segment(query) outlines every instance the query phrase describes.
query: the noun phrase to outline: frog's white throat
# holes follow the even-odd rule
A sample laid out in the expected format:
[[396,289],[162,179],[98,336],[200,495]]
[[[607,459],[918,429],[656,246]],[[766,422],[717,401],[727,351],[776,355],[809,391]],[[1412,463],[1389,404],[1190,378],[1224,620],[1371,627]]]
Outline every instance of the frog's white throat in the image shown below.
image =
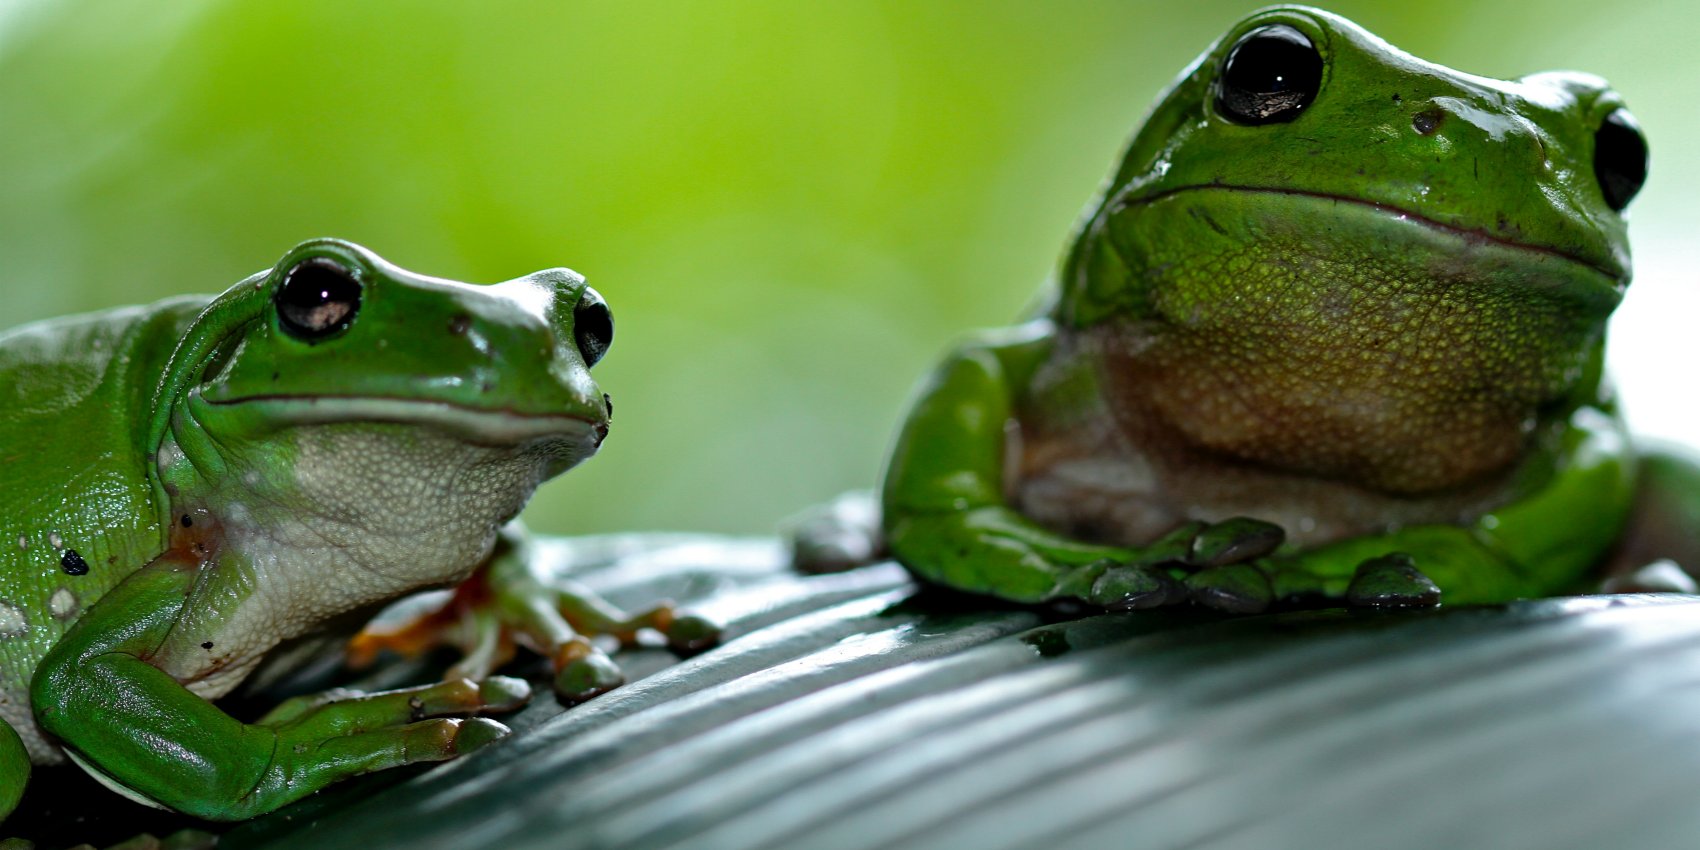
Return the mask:
[[[274,645],[312,630],[329,618],[419,589],[458,583],[489,556],[500,527],[516,515],[538,485],[562,465],[560,440],[541,439],[499,446],[477,445],[434,429],[386,423],[341,423],[290,428],[257,445],[218,445],[223,476],[174,497],[174,513],[205,511],[218,529],[220,555],[205,570],[171,640],[184,647],[212,645],[208,652],[171,652],[168,671],[202,695],[217,696],[235,686]],[[204,459],[186,458],[174,440],[161,450],[160,465],[186,461],[198,469],[216,468]]]

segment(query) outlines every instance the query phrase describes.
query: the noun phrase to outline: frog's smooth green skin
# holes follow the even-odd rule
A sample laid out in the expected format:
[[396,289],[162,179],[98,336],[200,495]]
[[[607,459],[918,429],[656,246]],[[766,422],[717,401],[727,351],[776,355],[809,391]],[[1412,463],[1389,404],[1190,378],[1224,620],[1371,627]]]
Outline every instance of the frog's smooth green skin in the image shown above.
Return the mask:
[[1178,596],[1151,576],[1155,565],[1186,581],[1194,600],[1232,611],[1254,611],[1282,598],[1342,599],[1361,565],[1373,565],[1354,597],[1407,605],[1432,602],[1431,579],[1449,602],[1490,602],[1576,589],[1619,538],[1634,499],[1636,465],[1601,368],[1605,324],[1631,278],[1623,210],[1646,175],[1646,146],[1618,94],[1593,75],[1553,71],[1506,82],[1463,74],[1410,57],[1337,15],[1292,5],[1263,10],[1239,22],[1179,77],[1152,112],[1076,237],[1042,313],[1022,326],[972,336],[923,384],[888,464],[882,498],[884,529],[894,555],[925,580],[1022,601],[1074,599],[1116,608],[1161,604]]
[[[238,722],[209,703],[241,682],[271,650],[341,615],[365,611],[414,589],[452,584],[523,546],[508,524],[538,484],[594,454],[607,431],[610,404],[588,373],[611,339],[612,321],[602,299],[571,270],[553,269],[489,287],[416,276],[346,241],[315,240],[291,249],[272,270],[248,278],[212,300],[192,298],[20,327],[0,336],[0,454],[6,470],[0,512],[0,818],[15,806],[32,764],[70,759],[128,796],[205,818],[234,820],[274,809],[341,778],[397,765],[455,757],[507,733],[494,721],[451,717],[512,709],[528,697],[526,683],[487,676],[488,665],[468,664],[477,679],[349,699],[292,701],[254,724]],[[533,612],[516,630],[539,648],[584,642],[548,613]]]

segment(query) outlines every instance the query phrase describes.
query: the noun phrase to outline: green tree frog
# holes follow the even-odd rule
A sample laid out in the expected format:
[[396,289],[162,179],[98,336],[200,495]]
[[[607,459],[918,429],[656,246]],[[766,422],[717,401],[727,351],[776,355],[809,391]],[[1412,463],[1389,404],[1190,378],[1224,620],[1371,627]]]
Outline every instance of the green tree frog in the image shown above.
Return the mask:
[[[412,274],[349,242],[322,239],[295,246],[275,266],[212,298],[181,297],[147,306],[27,325],[0,336],[0,819],[15,808],[34,764],[70,759],[121,794],[203,818],[238,819],[272,810],[342,778],[404,764],[450,759],[502,737],[508,729],[479,715],[515,708],[530,696],[525,681],[488,675],[517,642],[547,653],[557,664],[556,690],[569,700],[587,698],[619,683],[619,670],[584,635],[659,629],[677,646],[691,649],[714,638],[709,624],[662,607],[630,616],[595,598],[557,588],[529,569],[524,537],[511,521],[539,483],[593,455],[607,433],[612,405],[589,374],[612,340],[612,317],[602,297],[569,269],[551,269],[493,286],[475,286]],[[464,582],[448,609],[391,632],[363,635],[360,652],[451,643],[466,655],[445,683],[378,695],[293,698],[253,723],[235,720],[208,701],[230,691],[275,650],[303,639],[330,621],[358,616],[411,590]]]
[[[1633,454],[1601,368],[1605,324],[1631,279],[1624,213],[1648,172],[1645,139],[1617,92],[1594,75],[1549,71],[1506,82],[1464,74],[1409,56],[1341,17],[1304,6],[1278,6],[1243,18],[1178,77],[1153,110],[1080,227],[1036,316],[1022,325],[968,337],[922,385],[885,470],[879,522],[893,555],[923,580],[1009,599],[1135,609],[1190,600],[1232,612],[1255,612],[1283,599],[1378,605],[1492,602],[1577,589],[1606,561],[1693,553],[1700,520],[1700,479],[1692,464],[1667,454]],[[804,560],[846,551],[841,535],[805,531],[798,550]]]

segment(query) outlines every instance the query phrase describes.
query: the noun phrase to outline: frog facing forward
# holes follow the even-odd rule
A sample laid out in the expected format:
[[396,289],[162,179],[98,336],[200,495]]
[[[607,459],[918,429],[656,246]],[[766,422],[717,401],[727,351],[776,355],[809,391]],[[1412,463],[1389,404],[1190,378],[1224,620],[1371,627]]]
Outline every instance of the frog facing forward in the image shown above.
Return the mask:
[[[410,763],[449,759],[506,735],[506,727],[477,715],[514,709],[530,695],[525,681],[488,675],[519,642],[554,659],[557,690],[568,700],[584,699],[619,683],[619,670],[583,635],[659,629],[682,649],[713,639],[709,625],[661,606],[634,616],[548,583],[530,569],[523,534],[510,522],[539,484],[594,454],[607,434],[612,404],[589,375],[612,339],[612,317],[602,298],[569,269],[552,269],[494,286],[474,286],[407,273],[357,245],[329,239],[308,241],[214,299],[183,297],[146,306],[23,326],[0,335],[0,816],[14,810],[33,764],[72,760],[110,787],[137,800],[210,819],[238,819],[269,811],[344,777]],[[208,702],[237,686],[274,649],[413,590],[464,582],[451,607],[391,632],[363,634],[361,652],[452,643],[468,656],[443,684],[369,696],[293,698],[254,723],[242,723]]]
[[[1076,235],[1038,316],[1014,328],[972,335],[923,383],[884,474],[880,521],[891,553],[925,581],[1025,602],[1064,600],[1122,609],[1190,601],[1251,613],[1281,600],[1388,605],[1492,602],[1582,589],[1601,565],[1693,553],[1694,529],[1670,518],[1700,520],[1700,473],[1676,456],[1632,452],[1601,366],[1605,325],[1631,278],[1624,212],[1647,176],[1647,145],[1619,94],[1594,75],[1552,71],[1505,82],[1459,73],[1407,55],[1343,18],[1316,9],[1284,5],[1242,19],[1186,70],[1158,102]],[[806,526],[798,550],[801,561],[829,562],[858,547],[843,521]]]

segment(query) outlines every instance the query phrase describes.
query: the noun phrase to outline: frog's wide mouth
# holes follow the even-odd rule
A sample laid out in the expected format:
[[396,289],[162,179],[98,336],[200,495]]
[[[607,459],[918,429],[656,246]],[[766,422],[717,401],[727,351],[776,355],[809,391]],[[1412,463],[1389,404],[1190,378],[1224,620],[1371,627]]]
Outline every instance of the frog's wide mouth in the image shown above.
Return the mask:
[[1574,264],[1602,276],[1613,290],[1620,289],[1627,274],[1624,268],[1614,260],[1593,257],[1559,247],[1514,240],[1486,229],[1451,224],[1392,204],[1359,197],[1302,189],[1225,184],[1199,184],[1164,189],[1148,195],[1118,198],[1114,211],[1151,204],[1183,194],[1219,191],[1241,194],[1257,194],[1316,200],[1373,211],[1394,219],[1460,240],[1466,244],[1496,248],[1547,256]]
[[517,444],[550,439],[599,445],[607,432],[606,422],[566,413],[533,413],[496,408],[476,408],[450,402],[377,396],[259,395],[212,400],[195,393],[197,399],[211,408],[238,409],[251,412],[270,425],[288,427],[356,423],[379,423],[416,425],[444,431],[479,444]]

